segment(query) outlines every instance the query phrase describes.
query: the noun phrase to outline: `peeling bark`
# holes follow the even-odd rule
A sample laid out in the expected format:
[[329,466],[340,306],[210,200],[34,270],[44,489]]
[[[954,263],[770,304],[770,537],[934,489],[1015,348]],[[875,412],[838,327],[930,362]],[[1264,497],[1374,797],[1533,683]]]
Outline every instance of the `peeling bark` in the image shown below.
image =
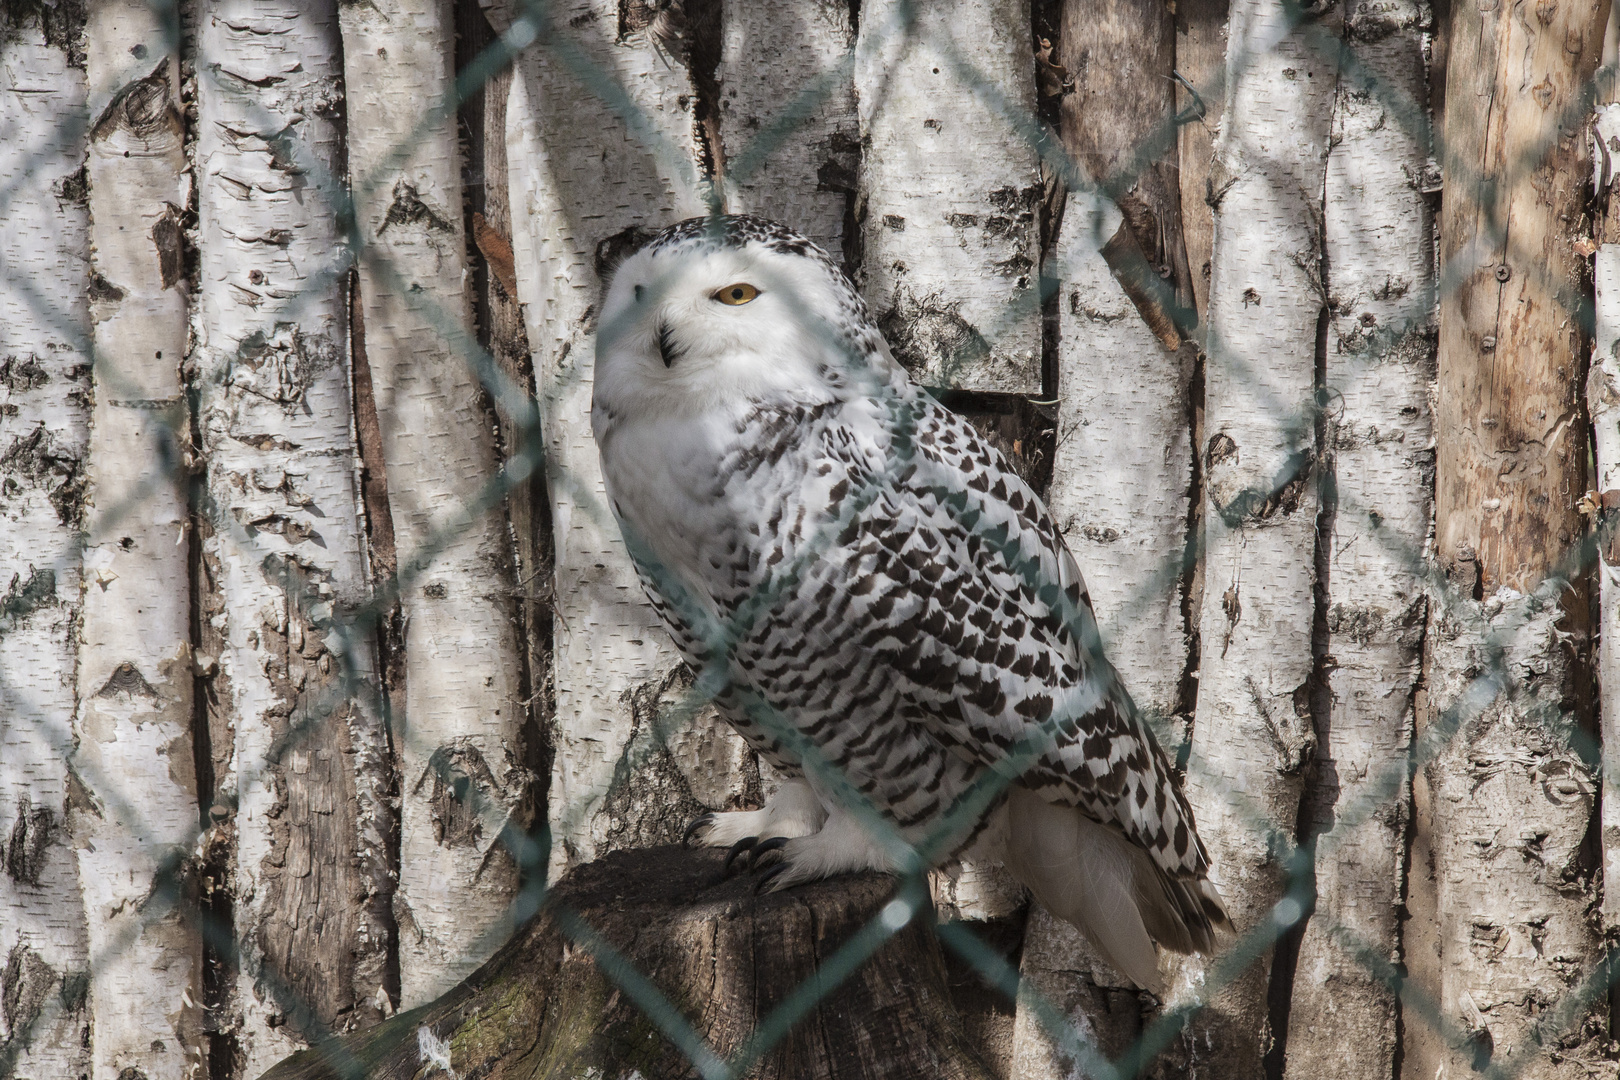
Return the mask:
[[[1324,307],[1321,273],[1321,211],[1337,58],[1312,44],[1322,25],[1276,0],[1246,0],[1233,6],[1227,57],[1228,94],[1216,162],[1215,233],[1208,319],[1205,566],[1198,691],[1187,788],[1219,887],[1240,932],[1268,920],[1287,883],[1282,861],[1292,846],[1305,766],[1315,743],[1310,710],[1314,566],[1317,507],[1313,405],[1318,322]],[[1183,1042],[1194,1066],[1213,1077],[1258,1076],[1267,1042],[1268,950],[1191,1021]],[[1183,964],[1178,995],[1196,991],[1206,967],[1197,960]]]
[[[681,663],[658,616],[645,599],[606,503],[589,416],[595,337],[594,306],[606,275],[647,231],[705,211],[696,166],[700,158],[689,113],[692,89],[685,72],[659,55],[646,27],[620,26],[620,6],[610,0],[575,0],[556,13],[552,33],[618,80],[648,127],[630,129],[588,88],[562,48],[534,48],[519,60],[508,110],[508,150],[517,278],[534,358],[545,440],[555,546],[555,677],[557,720],[548,810],[553,840],[551,875],[623,843],[641,843],[686,827],[681,804],[634,826],[611,811],[610,800],[627,798],[636,805],[643,775],[658,789],[659,772],[641,766],[668,720],[650,726],[636,718],[649,696],[656,698]],[[723,769],[697,801],[707,809],[733,809],[759,790],[757,765],[732,732],[692,738],[688,749],[715,748],[708,767],[691,757],[681,766],[686,776],[717,765]]]
[[532,781],[523,765],[521,694],[511,558],[503,516],[494,500],[478,501],[499,472],[495,446],[482,404],[470,328],[459,153],[453,114],[441,115],[421,131],[423,107],[434,108],[453,85],[454,20],[448,0],[341,5],[350,145],[361,239],[360,288],[401,576],[405,631],[405,713],[400,730],[401,808],[400,882],[395,906],[408,911],[411,932],[400,933],[401,997],[406,1008],[431,999],[484,961],[511,933],[508,905],[517,888],[518,866],[503,842],[505,829],[526,830]]
[[205,1053],[200,1025],[202,938],[186,909],[185,867],[198,831],[199,809],[192,734],[193,700],[184,460],[191,426],[180,370],[187,342],[187,286],[181,275],[181,183],[188,167],[178,95],[179,66],[161,23],[142,0],[106,0],[93,7],[86,37],[91,117],[89,165],[96,393],[87,471],[90,514],[84,559],[86,582],[78,677],[80,707],[74,767],[86,790],[74,822],[94,973],[90,988],[94,1076],[114,1077],[132,1070],[153,1080],[193,1075]]
[[1315,839],[1316,907],[1301,939],[1289,1014],[1286,1075],[1304,1080],[1388,1078],[1396,1069],[1398,1005],[1388,976],[1402,957],[1399,928],[1410,798],[1405,779],[1426,614],[1423,556],[1430,520],[1434,444],[1427,389],[1434,376],[1432,219],[1423,195],[1411,178],[1424,175],[1428,159],[1424,41],[1429,15],[1427,4],[1356,1],[1346,12],[1345,41],[1357,68],[1340,81],[1327,168],[1324,219],[1329,308],[1325,362],[1324,468],[1333,476],[1326,505],[1328,714],[1316,716],[1317,751],[1310,775],[1301,833]]
[[856,279],[895,354],[920,383],[969,390],[1039,394],[1041,383],[1040,245],[1038,212],[1044,194],[1035,150],[1017,124],[1035,114],[1034,58],[1031,54],[1029,0],[1004,0],[955,6],[907,5],[897,0],[869,0],[862,7],[854,76],[864,149],[859,184],[863,258]]
[[30,15],[0,11],[0,527],[0,844],[0,1077],[76,1077],[90,1069],[85,991],[89,959],[78,869],[66,820],[76,788],[69,764],[75,706],[75,659],[81,603],[80,536],[89,412],[88,216],[85,199],[86,89],[79,25],[60,26],[46,13]]
[[255,1075],[325,1029],[365,1025],[388,1011],[383,982],[389,929],[376,901],[388,882],[387,740],[378,719],[373,638],[351,630],[368,591],[349,387],[344,275],[334,201],[343,158],[337,115],[342,99],[336,12],[331,5],[217,1],[201,12],[196,169],[200,194],[200,296],[195,357],[213,534],[203,542],[223,604],[219,688],[234,724],[234,754],[219,798],[234,805],[237,840],[234,906],[241,957],[236,998],[245,1075]]

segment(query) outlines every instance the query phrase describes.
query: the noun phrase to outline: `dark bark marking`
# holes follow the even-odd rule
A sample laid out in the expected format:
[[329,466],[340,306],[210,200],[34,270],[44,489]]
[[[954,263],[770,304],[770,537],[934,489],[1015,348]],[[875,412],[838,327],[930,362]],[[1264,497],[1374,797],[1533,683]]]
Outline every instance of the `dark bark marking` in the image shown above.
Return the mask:
[[183,279],[185,266],[185,247],[182,220],[183,211],[172,203],[166,204],[164,213],[154,223],[150,235],[158,256],[161,282],[164,289],[172,288]]
[[156,691],[131,662],[125,661],[114,670],[96,696],[101,697],[113,697],[121,693],[131,696],[144,696],[156,700],[159,696]]
[[4,868],[8,877],[22,885],[39,886],[56,825],[55,815],[48,806],[35,807],[29,795],[25,793],[17,800],[17,817],[12,826],[4,849]]
[[393,225],[424,225],[428,230],[448,233],[456,231],[446,217],[427,204],[422,198],[416,186],[404,180],[398,180],[394,187],[391,202],[383,223],[378,230],[379,236]]

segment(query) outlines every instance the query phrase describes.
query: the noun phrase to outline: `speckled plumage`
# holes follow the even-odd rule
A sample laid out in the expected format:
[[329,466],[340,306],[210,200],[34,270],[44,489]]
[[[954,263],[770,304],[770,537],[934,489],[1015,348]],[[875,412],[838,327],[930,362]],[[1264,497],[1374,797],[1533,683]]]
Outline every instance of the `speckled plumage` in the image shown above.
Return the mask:
[[[782,883],[884,862],[880,844],[852,844],[838,826],[843,798],[793,747],[805,739],[913,843],[922,843],[983,773],[1027,750],[1014,794],[1037,807],[1071,808],[1120,839],[1119,860],[1152,865],[1131,884],[1143,912],[1151,936],[1173,949],[1206,948],[1225,914],[1207,877],[1208,859],[1173,774],[1103,653],[1082,578],[1039,497],[973,428],[909,381],[838,266],[810,242],[774,222],[731,217],[687,221],[661,232],[620,269],[603,307],[593,419],[612,505],[649,596],[693,668],[711,673],[721,711],[754,746],[790,775],[804,775],[820,804],[784,825],[762,811],[738,826],[790,837]],[[758,286],[759,298],[735,308],[719,304],[717,290],[734,280]],[[1072,882],[1025,881],[1058,911]],[[983,819],[975,814],[938,851],[941,857],[969,840]],[[1027,855],[1008,862],[1020,876],[1042,877]],[[714,840],[728,843],[736,830],[715,828]]]

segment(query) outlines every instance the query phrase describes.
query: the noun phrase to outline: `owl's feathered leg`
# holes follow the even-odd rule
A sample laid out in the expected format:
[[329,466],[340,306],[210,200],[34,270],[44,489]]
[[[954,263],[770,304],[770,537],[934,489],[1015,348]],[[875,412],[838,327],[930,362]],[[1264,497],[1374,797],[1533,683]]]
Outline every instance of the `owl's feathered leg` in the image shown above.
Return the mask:
[[869,828],[858,817],[836,807],[827,816],[824,824],[815,833],[788,840],[771,854],[772,863],[760,885],[774,891],[840,874],[872,870],[891,873],[897,869],[894,861],[872,837]]
[[1231,926],[1211,882],[1172,879],[1158,868],[1144,849],[1131,843],[1117,830],[1094,821],[1076,808],[1054,803],[1016,784],[1008,790],[1008,828],[1004,864],[1052,913],[1079,928],[1107,963],[1142,987],[1162,996],[1165,988],[1154,943],[1177,952],[1210,951],[1214,930]]
[[810,786],[801,779],[783,781],[760,810],[709,813],[697,818],[687,830],[687,842],[703,846],[732,847],[742,840],[765,840],[775,837],[796,838],[811,835],[822,827],[826,814]]

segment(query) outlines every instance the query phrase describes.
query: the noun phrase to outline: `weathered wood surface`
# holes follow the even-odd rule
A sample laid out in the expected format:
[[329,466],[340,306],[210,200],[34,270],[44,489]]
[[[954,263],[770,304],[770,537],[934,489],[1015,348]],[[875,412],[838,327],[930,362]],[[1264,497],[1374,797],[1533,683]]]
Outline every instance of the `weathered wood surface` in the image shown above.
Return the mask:
[[[438,1074],[494,1079],[640,1075],[646,1080],[693,1076],[689,1060],[598,966],[589,950],[565,939],[556,912],[570,911],[670,999],[722,1060],[742,1048],[762,1018],[818,973],[843,943],[880,914],[894,897],[895,879],[875,874],[839,878],[776,894],[754,896],[749,876],[722,880],[721,853],[668,847],[613,854],[572,871],[555,887],[544,909],[481,969],[436,1001],[367,1032],[291,1057],[266,1074],[262,1080],[308,1080],[341,1076],[391,1080]],[[823,985],[817,1006],[747,1075],[786,1080],[945,1078],[988,1080],[991,1074],[971,1047],[951,1000],[939,946],[927,921],[913,920],[842,983]]]
[[1574,316],[1586,271],[1572,243],[1586,202],[1587,139],[1580,133],[1588,116],[1581,103],[1598,62],[1609,2],[1590,0],[1568,5],[1543,5],[1533,23],[1500,4],[1455,6],[1443,137],[1445,186],[1440,233],[1441,263],[1457,282],[1441,295],[1437,424],[1436,557],[1464,589],[1488,596],[1502,586],[1530,593],[1582,532],[1576,501],[1583,491],[1586,436],[1578,416],[1580,357],[1587,343],[1582,319]]
[[1431,600],[1425,707],[1416,714],[1417,744],[1441,747],[1414,778],[1414,865],[1412,915],[1406,934],[1426,946],[1410,967],[1438,1004],[1452,1048],[1421,1037],[1406,1047],[1410,1075],[1455,1074],[1485,1062],[1538,1078],[1589,1076],[1582,1058],[1596,1057],[1600,1018],[1563,1017],[1557,1057],[1543,1056],[1547,1006],[1568,994],[1574,972],[1591,972],[1602,950],[1590,913],[1595,877],[1586,841],[1597,781],[1580,753],[1582,698],[1589,683],[1585,574],[1565,588],[1569,558],[1584,529],[1576,504],[1586,486],[1587,437],[1578,397],[1586,337],[1581,313],[1585,267],[1575,244],[1587,204],[1587,94],[1601,52],[1608,1],[1538,6],[1532,19],[1501,3],[1453,5],[1443,136],[1445,186],[1440,225],[1441,280],[1434,555],[1450,583]]

